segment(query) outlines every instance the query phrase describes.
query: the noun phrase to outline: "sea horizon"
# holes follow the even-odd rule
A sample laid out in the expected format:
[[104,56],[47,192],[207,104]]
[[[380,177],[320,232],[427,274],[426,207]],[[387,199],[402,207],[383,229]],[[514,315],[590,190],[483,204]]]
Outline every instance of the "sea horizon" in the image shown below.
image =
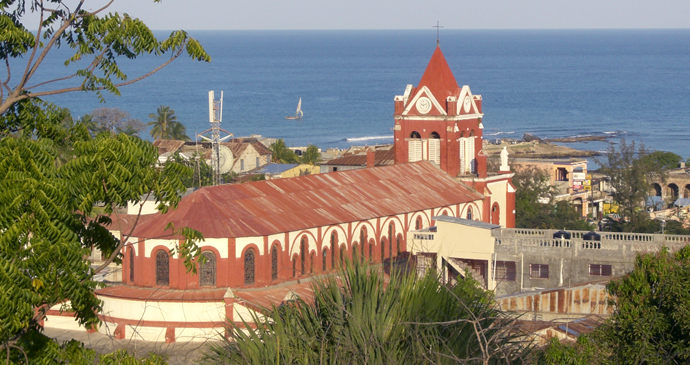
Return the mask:
[[[72,93],[46,98],[80,116],[100,107],[118,107],[146,123],[159,105],[170,105],[191,136],[208,128],[208,90],[225,91],[223,127],[238,136],[254,134],[283,139],[291,146],[348,147],[353,142],[392,143],[393,97],[403,93],[407,84],[417,85],[436,45],[436,30],[429,29],[266,30],[189,30],[190,35],[201,42],[213,59],[209,64],[180,58],[151,77],[121,89],[122,97],[105,94],[106,104],[100,104],[94,94]],[[441,29],[440,45],[459,85],[469,85],[473,93],[483,96],[485,139],[500,136],[519,139],[525,131],[543,138],[616,133],[628,139],[642,142],[651,150],[669,150],[686,158],[690,155],[690,147],[685,142],[690,135],[684,128],[690,119],[684,114],[690,109],[690,64],[690,28],[624,29]],[[143,57],[131,62],[122,62],[126,73],[133,78],[163,60]],[[283,118],[293,112],[300,97],[305,116],[302,120],[289,122]],[[608,143],[578,143],[569,145],[579,149],[604,150]],[[58,74],[61,64],[51,64],[46,71]],[[156,31],[156,36],[163,37],[167,31]],[[150,139],[146,130],[141,137]]]

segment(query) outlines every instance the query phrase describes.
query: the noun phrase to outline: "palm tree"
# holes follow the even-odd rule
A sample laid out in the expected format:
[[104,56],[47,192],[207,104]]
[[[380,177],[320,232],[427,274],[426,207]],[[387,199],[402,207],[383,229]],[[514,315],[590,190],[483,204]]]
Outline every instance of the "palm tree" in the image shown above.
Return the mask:
[[469,274],[452,287],[445,286],[434,273],[420,278],[413,272],[394,272],[387,283],[379,269],[356,261],[352,264],[348,262],[338,278],[327,277],[316,280],[313,285],[314,299],[307,301],[297,298],[277,307],[263,311],[265,317],[242,318],[243,321],[254,321],[256,330],[247,330],[247,324],[229,323],[229,338],[226,343],[213,346],[206,359],[206,363],[285,364],[440,364],[473,363],[482,364],[515,363],[528,354],[529,346],[521,346],[513,326],[515,321],[494,307],[492,295],[479,287]]
[[173,136],[173,131],[176,125],[177,124],[181,124],[177,122],[177,117],[173,109],[167,106],[161,105],[157,108],[157,112],[149,114],[149,118],[153,120],[146,125],[152,127],[150,134],[153,139],[175,139]]
[[177,140],[190,141],[190,137],[186,134],[186,127],[180,122],[175,122],[171,124],[171,127],[170,138],[173,139]]

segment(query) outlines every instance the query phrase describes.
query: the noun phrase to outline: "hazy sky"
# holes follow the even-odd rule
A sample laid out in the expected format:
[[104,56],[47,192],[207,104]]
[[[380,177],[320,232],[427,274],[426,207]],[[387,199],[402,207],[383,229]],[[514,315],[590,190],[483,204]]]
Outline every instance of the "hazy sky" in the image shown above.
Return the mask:
[[690,28],[690,1],[686,0],[475,0],[471,1],[457,0],[246,0],[164,0],[160,3],[155,3],[151,0],[116,0],[112,8],[142,19],[153,29],[184,29],[189,30],[208,29],[428,29],[438,21],[447,29],[507,29],[600,28]]

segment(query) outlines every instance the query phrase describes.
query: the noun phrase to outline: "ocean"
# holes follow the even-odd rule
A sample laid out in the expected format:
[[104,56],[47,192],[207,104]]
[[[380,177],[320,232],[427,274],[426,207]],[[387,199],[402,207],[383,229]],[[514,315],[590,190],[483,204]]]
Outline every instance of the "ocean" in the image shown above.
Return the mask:
[[[436,30],[312,31],[190,31],[191,35],[200,41],[212,58],[210,63],[195,62],[182,57],[149,78],[121,89],[122,96],[107,94],[103,105],[93,93],[72,93],[54,96],[46,99],[71,110],[76,117],[100,107],[117,107],[146,123],[159,105],[170,105],[191,136],[208,128],[208,90],[224,93],[222,128],[240,136],[255,134],[284,139],[289,146],[313,144],[323,148],[392,142],[393,97],[403,93],[407,84],[417,85],[436,46]],[[542,138],[608,134],[643,143],[648,149],[672,151],[687,159],[690,154],[690,30],[444,30],[440,37],[441,48],[459,84],[469,85],[473,93],[483,96],[485,138],[521,138],[526,131]],[[144,57],[133,62],[125,61],[122,66],[131,79],[162,63],[166,58]],[[63,51],[50,57],[37,76],[38,80],[66,74]],[[605,150],[607,142],[568,144],[581,149]],[[299,97],[302,101],[303,119],[295,121],[283,118],[294,113]]]

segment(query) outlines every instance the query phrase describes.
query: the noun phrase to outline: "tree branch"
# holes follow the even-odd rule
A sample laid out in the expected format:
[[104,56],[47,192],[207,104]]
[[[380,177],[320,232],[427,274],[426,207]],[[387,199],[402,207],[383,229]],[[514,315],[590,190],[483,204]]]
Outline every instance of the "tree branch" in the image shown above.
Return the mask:
[[[68,28],[73,25],[74,16],[70,15],[68,19],[63,20],[63,23],[53,35],[48,43],[40,54],[38,58],[29,71],[25,73],[19,85],[15,89],[15,93],[17,92],[21,93],[21,92],[28,81],[34,74],[45,58],[52,47],[62,35],[65,31]],[[75,12],[79,12],[85,0],[81,0],[78,6],[76,7]],[[35,46],[34,50],[37,48]],[[42,14],[41,19],[42,21]]]
[[[137,82],[150,76],[154,74],[169,64],[181,55],[184,50],[184,43],[180,49],[180,50],[167,61],[155,69],[137,78],[124,82],[114,85],[115,88],[117,88],[131,84]],[[27,97],[39,97],[77,91],[83,91],[83,87],[73,87],[41,92],[33,93],[28,94]],[[92,91],[104,90],[107,88],[103,86],[92,89]],[[17,96],[19,99],[22,95]],[[1,108],[0,112],[2,112]]]
[[93,12],[77,15],[78,18],[82,18],[86,16],[91,16],[95,15],[108,8],[114,1],[115,0],[110,0],[106,5],[99,9]]

